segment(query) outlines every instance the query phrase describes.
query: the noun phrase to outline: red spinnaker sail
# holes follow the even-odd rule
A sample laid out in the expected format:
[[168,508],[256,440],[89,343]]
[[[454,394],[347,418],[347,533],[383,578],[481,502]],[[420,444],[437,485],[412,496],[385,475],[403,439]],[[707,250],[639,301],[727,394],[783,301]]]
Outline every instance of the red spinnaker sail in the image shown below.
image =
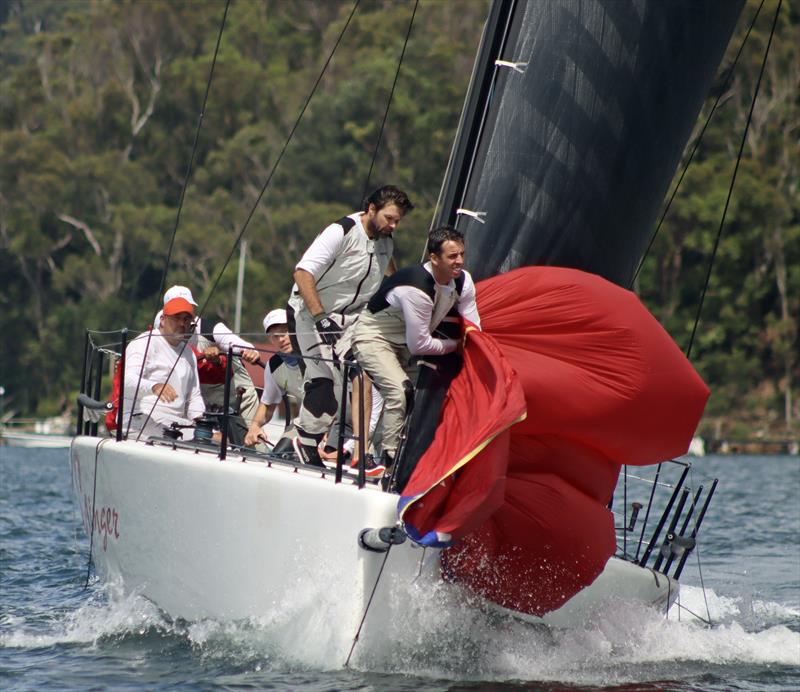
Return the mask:
[[483,332],[468,331],[464,367],[450,387],[434,441],[419,462],[400,498],[400,515],[411,537],[427,545],[453,545],[443,553],[443,573],[503,607],[538,616],[557,608],[596,578],[615,549],[613,519],[607,508],[622,464],[648,465],[685,453],[710,392],[671,338],[633,293],[593,274],[557,267],[526,267],[478,283],[477,290]]

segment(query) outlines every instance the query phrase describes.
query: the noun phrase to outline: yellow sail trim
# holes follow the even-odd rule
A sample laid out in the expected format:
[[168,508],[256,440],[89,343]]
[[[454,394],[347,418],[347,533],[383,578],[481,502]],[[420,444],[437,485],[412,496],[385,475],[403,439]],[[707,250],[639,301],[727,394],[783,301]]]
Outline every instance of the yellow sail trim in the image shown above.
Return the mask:
[[498,436],[506,430],[527,418],[527,410],[518,418],[513,421],[508,425],[497,431],[483,441],[476,447],[463,457],[445,474],[424,491],[420,493],[406,504],[401,511],[399,517],[401,519],[409,507],[422,498],[435,487],[441,483],[470,461]]

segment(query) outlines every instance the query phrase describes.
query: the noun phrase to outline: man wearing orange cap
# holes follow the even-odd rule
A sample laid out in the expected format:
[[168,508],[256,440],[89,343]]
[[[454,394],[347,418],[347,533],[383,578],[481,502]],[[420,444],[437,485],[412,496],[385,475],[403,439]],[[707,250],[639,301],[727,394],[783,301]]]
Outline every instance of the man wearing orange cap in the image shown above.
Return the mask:
[[130,430],[142,430],[145,435],[159,434],[173,422],[183,425],[191,425],[193,420],[204,412],[204,405],[199,386],[196,357],[186,342],[193,334],[194,306],[185,297],[174,297],[165,303],[156,328],[141,334],[128,345],[125,354],[124,410],[126,414],[126,429],[130,420]]
[[[204,319],[195,314],[195,328],[189,344],[194,349],[200,363],[203,358],[199,371],[201,391],[208,408],[212,410],[223,408],[224,394],[224,377],[225,367],[223,358],[221,368],[209,367],[209,362],[219,361],[218,357],[232,348],[235,357],[232,364],[233,370],[232,392],[240,389],[244,390],[239,407],[239,413],[248,424],[254,417],[258,404],[258,397],[253,382],[242,361],[253,363],[259,362],[260,354],[251,343],[234,333],[222,322]],[[164,293],[163,300],[164,304],[178,297],[183,298],[196,308],[198,304],[189,288],[181,285],[173,285]],[[159,324],[161,311],[156,316],[154,324]]]

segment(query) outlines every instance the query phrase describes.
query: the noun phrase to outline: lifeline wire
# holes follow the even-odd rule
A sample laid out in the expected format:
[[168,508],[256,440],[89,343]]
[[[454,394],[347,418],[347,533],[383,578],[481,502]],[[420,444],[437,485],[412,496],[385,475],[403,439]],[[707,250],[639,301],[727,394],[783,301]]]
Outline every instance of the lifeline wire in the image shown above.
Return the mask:
[[407,32],[399,60],[393,83],[390,92],[383,118],[380,128],[369,169],[362,194],[362,200],[366,199],[369,188],[371,176],[381,142],[385,124],[388,116],[398,78],[411,32],[419,1],[420,0],[416,0],[409,23]]
[[691,336],[686,352],[686,357],[690,357],[693,344],[710,279],[713,266],[723,229],[738,170],[752,117],[753,112],[759,91],[782,3],[783,0],[779,0],[773,21],[767,45],[752,100],[745,127],[743,132],[737,157],[722,216],[713,249],[704,286],[698,306]]
[[232,246],[229,254],[215,280],[199,312],[202,313],[221,280],[222,276],[230,261],[237,246],[241,240],[250,222],[278,167],[311,100],[327,69],[330,62],[342,39],[361,0],[355,0],[350,14],[331,51],[300,112],[279,154],[275,161],[269,174]]

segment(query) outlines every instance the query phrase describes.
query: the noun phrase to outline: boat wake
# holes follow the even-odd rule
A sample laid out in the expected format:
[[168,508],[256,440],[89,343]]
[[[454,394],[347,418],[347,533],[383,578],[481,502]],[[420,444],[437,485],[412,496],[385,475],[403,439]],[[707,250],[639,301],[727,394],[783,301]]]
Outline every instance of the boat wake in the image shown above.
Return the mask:
[[[685,677],[688,668],[706,669],[709,665],[750,664],[797,667],[800,663],[800,609],[779,604],[724,597],[707,591],[712,627],[687,612],[704,613],[705,601],[700,588],[684,587],[680,606],[673,606],[668,616],[635,602],[607,603],[594,611],[580,627],[556,629],[524,623],[514,618],[475,609],[458,590],[441,583],[433,592],[416,598],[416,604],[407,620],[394,620],[396,631],[385,633],[385,642],[369,642],[357,663],[369,669],[449,678],[479,680],[554,680],[583,684],[615,684],[674,676]],[[406,642],[400,648],[390,642]]]
[[[581,627],[561,630],[532,625],[476,606],[456,587],[442,583],[413,585],[392,591],[392,603],[381,604],[396,614],[376,632],[369,629],[369,615],[350,664],[356,670],[439,679],[484,681],[533,680],[598,685],[623,684],[631,681],[681,679],[736,665],[796,669],[800,664],[800,608],[707,593],[708,608],[713,624],[710,628],[688,612],[705,613],[705,599],[700,588],[684,587],[680,607],[674,605],[668,617],[635,603],[609,603],[593,612]],[[292,602],[276,603],[273,612],[246,622],[224,623],[207,620],[191,622],[169,620],[153,603],[139,596],[118,597],[99,585],[90,600],[75,610],[46,618],[4,616],[0,624],[0,647],[35,649],[82,645],[97,650],[122,646],[149,648],[156,640],[160,651],[178,649],[206,664],[259,674],[341,670],[356,632],[342,630],[339,624],[353,621],[338,611],[330,584],[325,586],[326,597],[306,585],[300,585]]]

